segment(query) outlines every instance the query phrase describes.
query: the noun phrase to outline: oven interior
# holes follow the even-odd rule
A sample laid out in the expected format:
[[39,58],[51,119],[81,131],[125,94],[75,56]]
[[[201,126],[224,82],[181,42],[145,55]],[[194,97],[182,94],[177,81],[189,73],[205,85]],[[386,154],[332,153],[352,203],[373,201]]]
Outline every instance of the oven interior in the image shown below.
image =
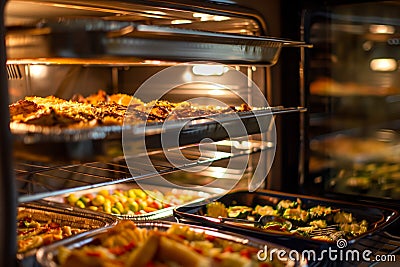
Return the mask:
[[[183,155],[192,164],[181,163],[177,165],[166,161],[166,151],[160,150],[157,146],[149,148],[150,164],[135,156],[135,167],[127,163],[120,139],[79,139],[64,141],[40,140],[41,136],[14,133],[13,160],[18,202],[24,203],[75,191],[128,182],[146,181],[151,184],[153,175],[160,174],[170,182],[183,186],[201,186],[214,181],[210,193],[218,193],[227,184],[242,188],[248,188],[254,178],[259,188],[285,190],[287,184],[299,184],[304,178],[306,146],[304,107],[309,102],[312,111],[310,122],[311,144],[322,133],[314,134],[315,122],[320,121],[314,105],[312,92],[309,100],[301,99],[305,95],[301,76],[298,88],[288,88],[300,100],[292,106],[281,106],[285,102],[272,77],[280,53],[295,46],[297,53],[320,53],[320,41],[311,32],[309,42],[316,46],[316,52],[303,51],[304,43],[279,39],[261,40],[256,38],[275,31],[268,28],[268,18],[262,18],[258,11],[246,7],[244,3],[237,5],[215,1],[202,5],[195,1],[146,1],[98,1],[94,3],[87,1],[26,1],[12,0],[7,3],[5,10],[8,91],[9,103],[13,103],[29,95],[44,96],[52,95],[69,100],[77,93],[86,96],[103,90],[109,94],[135,94],[142,84],[154,75],[173,67],[183,68],[179,86],[162,83],[155,84],[154,89],[142,95],[145,101],[151,101],[153,96],[167,87],[171,89],[165,97],[172,101],[184,101],[195,98],[213,98],[227,105],[239,105],[244,101],[236,95],[246,96],[245,101],[255,105],[259,99],[251,95],[251,88],[257,86],[270,105],[276,108],[276,129],[272,119],[263,131],[257,130],[248,136],[193,142],[198,136],[189,131],[181,146],[166,149],[169,155]],[[366,242],[376,251],[394,253],[399,243],[384,233],[368,237]],[[311,187],[325,184],[326,178],[314,174],[310,165]],[[287,116],[294,120],[295,134],[286,133],[284,121]],[[252,84],[232,79],[232,74],[238,72],[248,77]],[[296,163],[290,166],[290,173],[296,173],[292,178],[284,176],[285,160]],[[216,62],[216,72],[202,74],[201,67],[210,69],[209,61]],[[246,162],[244,172],[229,163],[236,159],[243,163],[243,157]],[[208,83],[184,83],[197,75]],[[314,59],[308,73],[320,73],[320,64],[314,70]],[[318,100],[318,105],[324,104],[324,114],[333,104]],[[298,141],[288,144],[281,138],[289,135]],[[223,53],[232,47],[236,48],[228,59]],[[242,40],[232,43],[232,37],[244,36]],[[383,238],[388,245],[383,248],[379,244]],[[268,53],[262,53],[261,45],[266,45]],[[286,157],[284,148],[290,147],[290,155]],[[148,143],[157,145],[159,140],[150,139]],[[328,31],[323,27],[316,23],[317,30]],[[184,46],[182,40],[189,42],[189,47]],[[293,76],[300,76],[304,73],[299,71]],[[200,74],[194,70],[200,65]],[[160,46],[149,47],[152,42]],[[284,47],[276,47],[276,41]],[[214,84],[223,84],[222,89]]]
[[[257,97],[251,96],[250,86],[258,86],[262,95],[268,96],[269,68],[277,62],[276,44],[271,44],[272,57],[268,53],[259,55],[260,45],[258,40],[243,40],[244,49],[253,41],[255,51],[249,54],[251,58],[241,58],[243,51],[224,59],[218,53],[233,42],[218,36],[208,36],[211,32],[241,35],[246,37],[259,36],[264,32],[262,21],[248,15],[243,8],[241,15],[235,10],[203,10],[199,8],[192,10],[185,6],[154,6],[137,2],[123,2],[106,1],[100,4],[93,4],[83,1],[11,1],[6,5],[7,51],[7,68],[10,104],[30,95],[45,97],[51,95],[65,99],[71,99],[77,94],[87,96],[103,90],[108,94],[119,93],[133,95],[143,83],[157,73],[172,67],[181,68],[182,77],[156,82],[148,92],[144,91],[140,96],[143,101],[151,101],[168,88],[168,93],[161,97],[176,102],[205,98],[203,105],[211,98],[227,105],[241,105],[244,95],[249,105],[257,105]],[[154,172],[161,173],[180,184],[203,185],[217,179],[222,186],[229,180],[240,181],[241,187],[249,181],[256,166],[262,160],[263,170],[258,176],[265,176],[272,162],[274,145],[265,135],[274,136],[273,126],[264,134],[254,134],[249,137],[235,137],[230,141],[208,144],[211,140],[199,146],[190,139],[175,151],[184,152],[185,157],[198,162],[214,162],[202,171],[183,171],[174,173],[181,165],[176,166],[165,161],[165,153],[155,148],[151,150],[153,169],[149,170],[146,165],[126,166],[121,139],[101,140],[80,140],[66,141],[38,140],[24,133],[17,135],[14,147],[17,186],[20,202],[40,199],[47,195],[55,195],[82,188],[103,186],[118,181],[125,182],[149,176]],[[251,156],[242,179],[240,170],[227,166],[229,159],[242,154]],[[208,66],[201,61],[215,60],[228,65],[216,65],[215,73],[207,73]],[[238,71],[255,83],[249,86],[247,79],[234,79]],[[153,43],[161,43],[161,49],[145,47]],[[193,60],[200,63],[185,66],[181,63]],[[97,42],[105,41],[110,42],[99,49]],[[165,51],[172,48],[170,42],[177,47],[177,52]],[[201,83],[192,82],[197,75],[203,79]],[[31,10],[28,17],[22,10],[22,6]],[[182,42],[182,38],[189,38],[189,48]],[[259,151],[269,151],[267,160]],[[131,44],[134,40],[137,34],[143,45],[139,42]],[[186,138],[197,138],[195,131]],[[211,38],[217,38],[217,44],[212,43]],[[261,55],[261,62],[255,61]]]

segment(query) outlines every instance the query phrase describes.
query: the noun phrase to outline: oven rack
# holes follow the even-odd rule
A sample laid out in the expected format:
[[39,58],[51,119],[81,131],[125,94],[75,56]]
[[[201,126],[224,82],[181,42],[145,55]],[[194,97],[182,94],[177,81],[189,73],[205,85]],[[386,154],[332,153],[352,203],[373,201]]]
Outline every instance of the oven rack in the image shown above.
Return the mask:
[[[384,232],[379,232],[364,238],[355,243],[351,246],[346,249],[349,250],[356,250],[360,252],[360,261],[353,259],[350,256],[347,260],[345,256],[343,261],[332,261],[326,260],[314,262],[309,262],[309,267],[334,267],[338,266],[343,267],[358,267],[389,266],[394,266],[399,261],[400,255],[400,236],[393,235],[388,231],[382,231]],[[386,255],[384,256],[392,255],[396,258],[396,262],[392,262],[375,261],[374,258],[377,255]],[[369,257],[373,260],[370,262],[362,261],[361,258],[362,252],[368,250],[372,252]],[[399,223],[395,221],[396,226],[398,227]]]
[[[32,162],[20,162],[16,165],[15,170],[17,189],[19,194],[18,201],[21,203],[39,200],[48,197],[115,184],[138,181],[151,178],[159,174],[163,175],[182,170],[188,170],[192,169],[226,159],[228,159],[245,156],[265,150],[272,150],[275,145],[271,142],[253,140],[249,141],[244,147],[234,148],[235,144],[241,141],[235,140],[225,141],[227,140],[214,143],[218,149],[213,150],[209,149],[209,144],[201,144],[193,145],[177,148],[168,149],[168,160],[164,151],[160,150],[149,153],[149,158],[151,161],[151,165],[144,163],[143,157],[148,157],[144,155],[135,157],[136,167],[128,167],[125,161],[122,157],[110,162],[92,162],[64,165],[56,165],[43,164]],[[183,164],[179,165],[171,163],[182,154],[187,159],[191,160],[189,164]],[[242,178],[232,175],[229,177],[224,177],[224,179],[238,179]]]

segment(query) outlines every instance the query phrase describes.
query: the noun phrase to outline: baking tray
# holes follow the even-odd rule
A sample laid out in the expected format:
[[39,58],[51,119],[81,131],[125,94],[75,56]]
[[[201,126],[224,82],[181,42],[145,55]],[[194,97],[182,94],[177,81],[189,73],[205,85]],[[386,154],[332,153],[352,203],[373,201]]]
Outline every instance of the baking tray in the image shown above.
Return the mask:
[[[46,247],[41,249],[37,252],[37,257],[40,264],[44,267],[54,267],[58,266],[57,259],[58,251],[57,251],[60,246],[64,246],[71,249],[82,247],[91,243],[100,235],[106,233],[110,227],[97,229],[80,236],[75,237]],[[237,234],[209,228],[206,227],[194,226],[193,225],[189,228],[197,233],[205,233],[207,236],[219,238],[248,246],[262,249],[266,246],[270,249],[282,250],[288,252],[288,248],[266,241],[260,240]],[[151,229],[157,228],[160,231],[167,231],[175,223],[169,222],[154,221],[152,222],[136,222],[137,227]],[[286,262],[282,262],[282,266],[307,266],[307,262],[305,260],[299,261],[292,261],[288,259]],[[186,224],[181,226],[187,226]]]
[[[267,128],[272,115],[277,115],[296,112],[304,112],[307,110],[301,107],[291,108],[278,107],[260,108],[255,108],[251,111],[247,111],[189,118],[173,121],[168,119],[168,126],[163,128],[163,122],[155,122],[141,123],[129,125],[101,125],[76,127],[41,126],[15,122],[10,123],[10,128],[16,140],[25,144],[29,144],[49,142],[75,142],[89,140],[120,139],[122,131],[128,132],[134,136],[142,137],[143,135],[150,136],[158,135],[166,131],[181,130],[182,140],[194,138],[198,139],[206,137],[215,138],[218,140],[225,138],[227,133],[220,124],[224,123],[244,125],[250,134],[254,133],[258,133],[266,127]],[[257,119],[262,120],[262,125],[258,125]],[[182,129],[182,122],[184,122],[184,126]]]
[[153,25],[145,25],[133,22],[113,21],[106,21],[99,19],[63,19],[54,20],[42,20],[36,28],[8,31],[6,38],[8,59],[43,58],[92,58],[96,59],[103,58],[115,61],[115,57],[129,57],[134,61],[149,60],[186,61],[216,61],[228,63],[274,65],[278,60],[282,47],[312,47],[303,42],[260,36],[249,36],[237,34],[222,33]]
[[236,232],[253,236],[281,244],[289,244],[299,249],[324,249],[331,246],[335,246],[335,243],[315,240],[297,235],[275,231],[266,231],[258,228],[245,226],[234,224],[220,223],[219,219],[201,215],[205,213],[207,203],[218,201],[223,203],[227,206],[234,205],[243,205],[253,207],[257,205],[270,205],[275,206],[280,200],[285,199],[293,201],[301,200],[303,210],[304,208],[320,205],[341,209],[346,212],[351,212],[358,221],[366,219],[370,227],[368,231],[354,238],[347,239],[347,244],[351,245],[364,237],[375,233],[382,230],[397,219],[400,215],[397,211],[387,208],[383,208],[370,205],[356,204],[352,203],[308,196],[291,194],[264,190],[253,192],[249,192],[245,190],[235,190],[228,194],[215,196],[207,199],[195,207],[190,207],[182,206],[174,209],[174,215],[179,222],[185,222],[203,225]]
[[[18,218],[29,216],[38,221],[45,222],[50,220],[59,224],[88,230],[110,226],[115,224],[117,221],[116,217],[109,215],[81,209],[77,208],[71,208],[70,206],[44,201],[35,202],[20,204],[18,208]],[[16,257],[20,266],[37,266],[36,257],[36,252],[38,248],[35,248],[22,253],[17,253]],[[84,234],[84,232],[76,235],[77,236]],[[57,241],[53,243],[60,242]]]
[[[162,219],[168,217],[172,217],[173,213],[173,209],[178,206],[186,204],[191,205],[217,194],[210,189],[208,191],[202,190],[202,191],[183,189],[179,189],[165,186],[155,185],[147,185],[145,190],[156,190],[164,194],[171,193],[174,195],[179,196],[186,195],[194,198],[181,204],[177,203],[173,206],[168,207],[155,211],[142,214],[133,215],[115,214],[112,213],[112,216],[119,219],[128,219],[136,221],[142,221]],[[74,193],[78,198],[87,194],[95,194],[101,190],[107,190],[111,194],[117,189],[126,191],[133,188],[138,189],[138,185],[134,184],[128,184],[115,184],[93,189],[78,191]],[[50,197],[45,198],[45,200],[58,203],[65,203],[65,198],[70,194],[64,194],[56,196]],[[65,205],[70,205],[66,203]]]
[[123,134],[129,134],[130,141],[135,142],[136,139],[140,146],[145,135],[146,149],[166,148],[166,144],[161,145],[161,138],[162,134],[179,132],[179,146],[197,143],[205,138],[209,138],[215,141],[236,137],[233,133],[228,134],[226,129],[244,128],[249,135],[267,131],[274,115],[298,112],[305,112],[306,108],[298,107],[294,108],[272,107],[270,108],[260,108],[250,111],[194,118],[190,121],[184,120],[169,121],[166,128],[162,123],[153,123],[117,126],[101,126],[62,128],[54,126],[49,127],[30,125],[18,123],[11,123],[10,127],[13,135],[16,157],[23,160],[47,162],[76,160],[85,161],[101,161],[112,159],[123,155],[121,139]]

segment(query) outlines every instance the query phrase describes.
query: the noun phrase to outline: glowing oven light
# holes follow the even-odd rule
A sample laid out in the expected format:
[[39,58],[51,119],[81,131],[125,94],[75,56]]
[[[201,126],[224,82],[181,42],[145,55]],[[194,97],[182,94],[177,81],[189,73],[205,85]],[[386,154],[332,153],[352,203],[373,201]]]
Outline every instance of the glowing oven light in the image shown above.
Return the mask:
[[370,65],[371,70],[376,71],[395,71],[397,68],[397,62],[395,59],[391,58],[377,58],[371,60]]
[[31,65],[29,70],[32,77],[38,78],[42,78],[46,76],[47,74],[47,67],[43,65]]

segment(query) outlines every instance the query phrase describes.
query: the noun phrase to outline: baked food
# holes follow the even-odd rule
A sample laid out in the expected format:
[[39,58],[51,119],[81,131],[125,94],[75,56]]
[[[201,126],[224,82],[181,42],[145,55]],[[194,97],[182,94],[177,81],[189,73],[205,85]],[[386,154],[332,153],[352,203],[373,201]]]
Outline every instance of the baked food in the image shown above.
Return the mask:
[[137,227],[133,221],[121,221],[117,225],[106,232],[95,237],[93,241],[83,246],[76,248],[59,247],[58,252],[58,259],[61,266],[139,266],[191,266],[195,267],[210,266],[284,266],[281,262],[273,261],[273,263],[257,261],[257,253],[259,248],[251,247],[241,243],[235,242],[211,235],[207,234],[203,231],[194,231],[187,225],[172,224],[168,230],[162,231],[155,228],[150,229]]
[[108,95],[104,90],[100,90],[96,93],[85,97],[81,95],[74,95],[71,100],[66,100],[52,96],[42,97],[32,96],[28,96],[14,103],[9,106],[11,122],[42,126],[75,127],[102,125],[122,125],[127,115],[130,123],[162,122],[168,119],[175,120],[185,118],[192,118],[209,116],[219,114],[247,111],[251,110],[250,106],[243,104],[239,107],[233,107],[203,106],[194,104],[187,101],[176,103],[165,100],[156,100],[145,103],[136,97],[125,94],[116,94]]

